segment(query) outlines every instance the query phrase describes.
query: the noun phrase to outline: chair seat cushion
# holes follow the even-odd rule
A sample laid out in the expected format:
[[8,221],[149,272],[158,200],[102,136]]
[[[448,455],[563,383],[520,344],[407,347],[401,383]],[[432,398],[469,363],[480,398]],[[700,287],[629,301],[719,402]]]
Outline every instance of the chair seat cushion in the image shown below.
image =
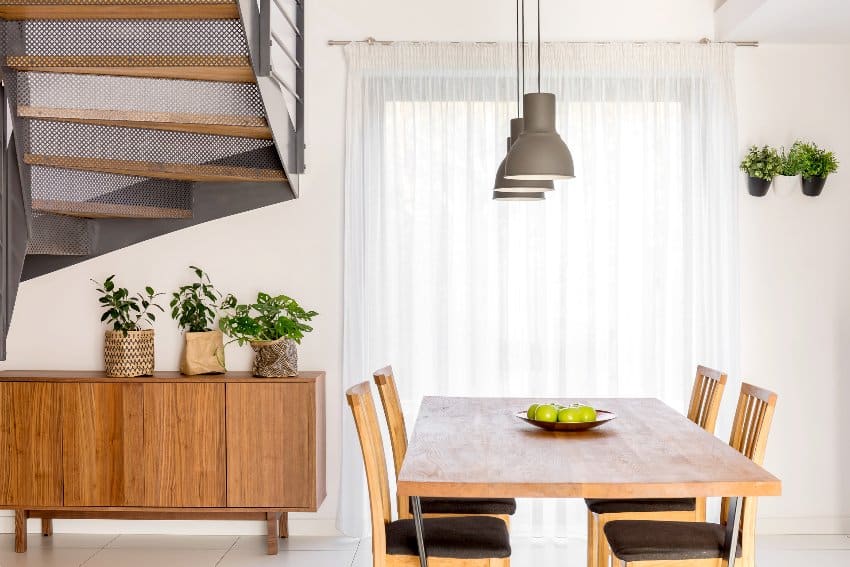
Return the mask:
[[[489,516],[475,516],[471,517],[441,518],[424,518],[423,529],[425,546],[428,556],[459,559],[507,558],[511,555],[510,540],[506,524],[502,520]],[[386,526],[386,547],[388,555],[397,555],[418,556],[418,547],[413,519],[393,521]]]
[[423,514],[445,514],[478,515],[484,514],[491,515],[513,515],[516,510],[516,501],[510,498],[504,499],[453,498],[443,498],[421,497],[421,505]]
[[696,502],[694,498],[680,498],[676,499],[586,499],[585,502],[590,511],[597,514],[630,513],[667,512],[674,511],[695,511],[696,507]]
[[[626,562],[641,561],[687,560],[718,558],[722,557],[725,537],[725,527],[719,524],[708,523],[636,520],[611,521],[605,525],[604,531],[612,552],[618,559]],[[737,556],[741,557],[741,545],[737,546]]]

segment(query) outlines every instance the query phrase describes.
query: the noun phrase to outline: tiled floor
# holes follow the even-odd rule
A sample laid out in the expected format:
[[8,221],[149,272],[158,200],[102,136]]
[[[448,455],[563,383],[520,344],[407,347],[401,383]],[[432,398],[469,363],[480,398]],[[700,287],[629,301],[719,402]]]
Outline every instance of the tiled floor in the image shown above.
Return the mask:
[[[370,541],[345,538],[295,537],[281,541],[281,553],[277,556],[265,556],[265,538],[261,536],[242,536],[80,535],[57,534],[51,538],[30,535],[28,554],[14,554],[12,535],[2,534],[0,538],[0,567],[193,567],[243,567],[264,566],[287,567],[371,567]],[[757,563],[759,567],[837,566],[850,565],[850,536],[763,536],[759,538]],[[584,563],[584,541],[577,539],[546,539],[514,538],[511,567],[581,567]]]

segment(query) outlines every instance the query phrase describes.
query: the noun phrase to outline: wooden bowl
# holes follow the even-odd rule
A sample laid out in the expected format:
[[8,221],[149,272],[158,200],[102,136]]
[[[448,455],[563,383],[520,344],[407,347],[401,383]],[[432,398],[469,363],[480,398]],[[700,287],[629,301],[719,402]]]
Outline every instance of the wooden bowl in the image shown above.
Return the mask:
[[527,418],[527,412],[519,412],[514,415],[519,419],[542,429],[553,431],[583,431],[598,427],[616,418],[616,414],[603,410],[596,410],[597,414],[597,420],[590,422],[547,422],[534,420]]

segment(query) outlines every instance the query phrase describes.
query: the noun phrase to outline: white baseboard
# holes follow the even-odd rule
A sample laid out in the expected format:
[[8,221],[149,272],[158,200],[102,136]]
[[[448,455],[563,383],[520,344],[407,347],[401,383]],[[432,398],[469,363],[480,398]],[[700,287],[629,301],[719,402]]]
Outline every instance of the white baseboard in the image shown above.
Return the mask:
[[[90,534],[162,534],[185,535],[262,535],[266,533],[266,523],[259,521],[236,521],[232,520],[218,521],[194,520],[98,520],[81,519],[77,520],[54,520],[54,532],[59,533]],[[290,536],[339,536],[334,518],[298,518],[290,520]],[[0,533],[14,533],[14,517],[0,517]],[[40,519],[31,519],[28,523],[28,533],[40,533]]]
[[770,535],[785,535],[806,534],[839,535],[850,534],[850,516],[825,516],[821,517],[759,517],[757,524],[758,533]]

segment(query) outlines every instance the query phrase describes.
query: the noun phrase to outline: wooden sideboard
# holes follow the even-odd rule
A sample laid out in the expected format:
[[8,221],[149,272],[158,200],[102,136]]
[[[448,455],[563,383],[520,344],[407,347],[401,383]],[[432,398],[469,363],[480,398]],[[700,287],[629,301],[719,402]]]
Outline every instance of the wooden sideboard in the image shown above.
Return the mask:
[[279,537],[288,537],[288,512],[316,511],[326,497],[325,428],[325,377],[323,372],[303,372],[293,378],[256,378],[247,373],[187,377],[175,372],[158,372],[147,378],[107,378],[102,372],[0,371],[0,509],[15,509],[16,551],[26,552],[26,519],[41,518],[43,535],[52,535],[52,519],[98,518],[109,519],[250,519],[268,522],[268,553],[277,553]]

